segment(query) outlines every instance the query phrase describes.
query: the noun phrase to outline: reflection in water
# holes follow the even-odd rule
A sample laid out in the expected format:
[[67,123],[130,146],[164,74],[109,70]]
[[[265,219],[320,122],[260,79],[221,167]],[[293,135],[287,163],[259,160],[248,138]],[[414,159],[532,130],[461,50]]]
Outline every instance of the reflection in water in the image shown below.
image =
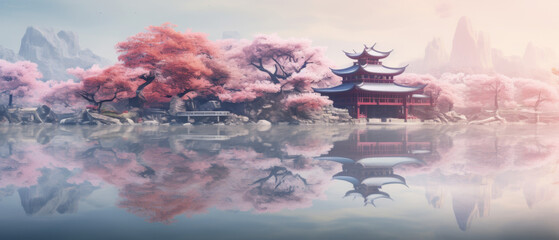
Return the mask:
[[398,128],[394,129],[382,129],[374,131],[360,130],[354,131],[346,141],[337,142],[332,150],[327,156],[318,157],[317,160],[329,160],[343,164],[343,171],[334,175],[334,179],[347,181],[353,184],[354,189],[347,192],[345,196],[361,197],[364,199],[365,205],[369,203],[374,206],[374,200],[382,198],[392,199],[388,193],[381,191],[382,186],[389,184],[398,184],[407,185],[404,177],[394,174],[394,167],[403,164],[424,164],[422,158],[431,153],[432,147],[431,142],[420,139],[414,139],[408,133],[407,128]]
[[[363,197],[365,204],[373,204],[376,199],[392,197],[383,187],[388,184],[398,184],[425,189],[426,204],[439,209],[450,203],[459,228],[464,231],[471,228],[475,218],[489,216],[492,202],[504,198],[519,189],[525,200],[524,205],[530,208],[555,200],[559,178],[556,171],[558,143],[556,131],[552,128],[543,131],[536,126],[503,128],[434,126],[430,127],[328,127],[316,126],[302,127],[280,126],[262,131],[258,129],[220,126],[173,127],[135,127],[115,126],[74,128],[30,126],[26,128],[12,127],[0,129],[0,200],[18,193],[24,212],[29,215],[45,215],[75,213],[80,202],[97,189],[110,185],[117,189],[119,195],[118,206],[149,221],[172,222],[178,214],[192,215],[206,212],[209,208],[272,213],[287,209],[299,209],[311,207],[315,199],[326,199],[326,192],[333,178],[353,183],[353,189],[346,189],[346,196]],[[407,201],[400,198],[395,201]]]

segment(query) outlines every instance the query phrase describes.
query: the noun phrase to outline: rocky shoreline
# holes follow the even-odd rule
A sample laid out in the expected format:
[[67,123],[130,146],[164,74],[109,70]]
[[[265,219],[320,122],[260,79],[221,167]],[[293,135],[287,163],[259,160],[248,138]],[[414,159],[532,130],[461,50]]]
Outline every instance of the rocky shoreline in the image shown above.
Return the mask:
[[[307,118],[292,116],[289,121],[280,121],[274,122],[264,119],[255,120],[246,116],[230,113],[219,121],[214,117],[189,117],[179,116],[168,110],[158,109],[141,109],[135,108],[119,113],[112,111],[100,111],[88,109],[75,113],[56,114],[50,107],[43,105],[36,108],[10,108],[0,105],[0,124],[20,125],[43,124],[76,125],[205,125],[209,124],[226,125],[249,125],[268,126],[273,124],[280,125],[299,125],[322,124],[404,124],[403,119],[369,119],[355,119],[350,116],[347,109],[334,108],[333,106],[324,107],[321,111]],[[431,112],[428,120],[417,119],[409,119],[407,123],[418,124],[468,124],[468,120],[465,116],[455,112],[439,113]]]
[[[193,117],[187,118],[183,116],[178,116],[169,111],[158,109],[133,109],[119,113],[111,111],[100,111],[88,109],[75,113],[56,114],[50,107],[43,105],[36,108],[10,108],[0,105],[0,124],[21,125],[41,124],[78,125],[186,125],[209,124],[232,125],[260,125],[265,126],[273,123],[265,119],[253,120],[246,116],[230,113],[220,121],[217,121],[215,117]],[[344,123],[345,124],[355,124],[360,122],[350,116],[346,109],[340,109],[332,107],[325,107],[321,113],[306,119],[293,116],[291,121],[279,122],[275,122],[272,124],[285,125],[326,124]]]

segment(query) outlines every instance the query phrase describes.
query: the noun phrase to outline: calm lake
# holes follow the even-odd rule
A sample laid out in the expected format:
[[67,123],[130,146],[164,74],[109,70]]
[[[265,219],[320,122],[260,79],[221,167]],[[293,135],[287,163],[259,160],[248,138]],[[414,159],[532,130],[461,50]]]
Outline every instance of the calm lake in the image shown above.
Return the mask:
[[340,239],[559,239],[559,126],[274,126],[270,128],[251,126],[102,126],[96,127],[28,126],[0,127],[0,239]]

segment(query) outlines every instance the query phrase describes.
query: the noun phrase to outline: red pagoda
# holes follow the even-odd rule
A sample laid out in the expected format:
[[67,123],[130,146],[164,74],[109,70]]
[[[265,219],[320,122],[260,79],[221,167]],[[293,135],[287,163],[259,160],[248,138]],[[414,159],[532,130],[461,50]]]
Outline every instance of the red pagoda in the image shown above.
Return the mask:
[[406,86],[394,83],[393,77],[404,72],[406,67],[396,68],[388,67],[384,66],[380,60],[390,55],[391,51],[385,52],[376,50],[373,46],[369,48],[366,45],[361,53],[353,53],[343,52],[351,59],[356,60],[352,66],[342,69],[332,69],[333,73],[343,78],[341,85],[329,88],[316,88],[314,91],[329,97],[334,103],[335,107],[348,109],[350,114],[356,118],[381,118],[384,122],[386,118],[403,118],[406,122],[409,116],[408,111],[413,106],[428,106],[432,105],[430,97],[423,94],[423,88],[427,85],[413,86]]

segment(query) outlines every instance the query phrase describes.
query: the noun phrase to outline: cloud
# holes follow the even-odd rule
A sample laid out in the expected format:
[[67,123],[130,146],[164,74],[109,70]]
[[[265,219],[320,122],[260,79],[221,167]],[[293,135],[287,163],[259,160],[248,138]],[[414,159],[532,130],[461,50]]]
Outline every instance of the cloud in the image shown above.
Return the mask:
[[452,7],[448,2],[444,2],[439,4],[435,7],[435,10],[437,14],[440,18],[449,18],[452,14]]

